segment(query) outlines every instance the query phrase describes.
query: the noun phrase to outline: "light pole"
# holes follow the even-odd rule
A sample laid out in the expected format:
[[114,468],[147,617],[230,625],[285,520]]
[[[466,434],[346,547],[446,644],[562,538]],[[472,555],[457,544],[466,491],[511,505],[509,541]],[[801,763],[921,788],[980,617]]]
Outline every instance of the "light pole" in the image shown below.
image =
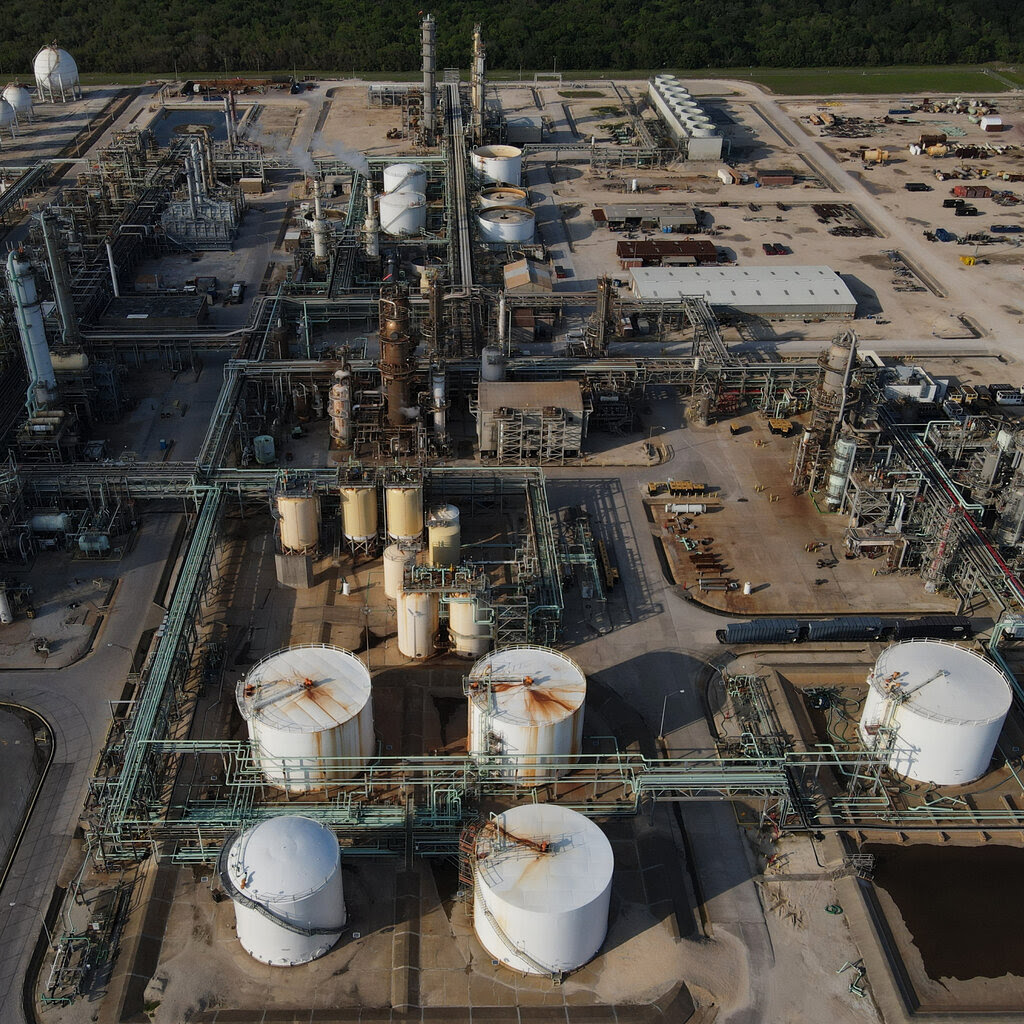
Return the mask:
[[130,673],[135,675],[136,671],[135,663],[136,657],[136,653],[135,651],[120,643],[108,641],[106,644],[107,648],[117,647],[129,653],[131,660]]
[[664,732],[667,704],[671,696],[685,693],[685,689],[680,689],[676,691],[672,691],[665,695],[663,702],[661,716],[659,732],[659,739],[664,741]]

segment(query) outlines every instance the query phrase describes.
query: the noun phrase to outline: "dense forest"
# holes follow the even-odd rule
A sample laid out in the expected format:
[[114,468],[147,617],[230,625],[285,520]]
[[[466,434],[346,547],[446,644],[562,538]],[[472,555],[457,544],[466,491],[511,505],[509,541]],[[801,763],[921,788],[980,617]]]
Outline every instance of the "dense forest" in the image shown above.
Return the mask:
[[1024,5],[1014,0],[605,0],[440,0],[427,7],[422,0],[304,0],[300,5],[268,0],[110,0],[94,5],[77,0],[23,0],[5,16],[0,53],[0,73],[7,78],[30,73],[33,54],[54,39],[74,55],[82,72],[253,71],[273,69],[334,70],[345,73],[413,71],[420,66],[418,25],[421,10],[431,10],[437,19],[438,67],[468,65],[471,27],[478,20],[483,26],[490,67],[502,69],[611,69],[788,67],[1015,62],[1024,60]]

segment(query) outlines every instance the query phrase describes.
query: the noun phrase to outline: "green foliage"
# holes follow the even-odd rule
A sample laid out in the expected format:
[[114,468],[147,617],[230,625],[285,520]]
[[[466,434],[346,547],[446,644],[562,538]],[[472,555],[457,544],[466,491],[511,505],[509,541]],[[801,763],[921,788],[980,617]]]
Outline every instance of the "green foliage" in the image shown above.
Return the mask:
[[[437,19],[438,67],[468,67],[472,25],[482,23],[490,68],[574,71],[588,69],[820,68],[891,65],[1010,63],[1024,60],[1024,6],[1007,0],[692,0],[440,0],[428,6]],[[111,0],[94,6],[77,0],[24,0],[16,17],[7,18],[0,46],[0,68],[6,76],[31,74],[31,59],[39,47],[55,39],[75,56],[83,72],[166,73],[178,66],[209,75],[242,69],[256,74],[271,68],[330,68],[342,73],[415,71],[419,64],[419,25],[422,0],[307,0],[300,6],[274,0]]]

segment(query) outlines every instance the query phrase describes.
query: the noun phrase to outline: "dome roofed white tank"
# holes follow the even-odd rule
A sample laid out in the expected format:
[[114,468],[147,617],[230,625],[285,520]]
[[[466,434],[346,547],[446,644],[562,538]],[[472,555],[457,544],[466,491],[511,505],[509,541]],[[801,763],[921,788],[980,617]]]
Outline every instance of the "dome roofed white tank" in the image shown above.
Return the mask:
[[474,931],[489,954],[517,971],[534,974],[556,974],[574,970],[590,960],[598,952],[606,937],[614,862],[611,844],[598,826],[579,813],[555,804],[523,804],[498,815],[480,829],[475,840],[474,875]]
[[887,764],[894,772],[915,780],[940,785],[961,785],[973,781],[986,773],[1013,695],[1005,674],[984,656],[952,643],[934,640],[913,640],[891,645],[882,652],[868,678],[869,689],[858,728],[862,742],[870,749],[885,749],[892,742]]
[[223,885],[234,902],[238,939],[252,957],[273,966],[290,966],[308,962],[326,953],[337,941],[346,922],[339,847],[335,834],[318,822],[302,815],[288,814],[271,817],[241,833],[222,853],[218,869]]
[[[329,645],[301,645],[278,651],[256,664],[238,683],[236,697],[240,712],[247,722],[256,759],[268,781],[298,793],[345,781],[361,770],[361,762],[374,754],[374,735],[370,675],[365,665],[352,653]],[[351,758],[356,761],[340,764],[328,759]]]
[[508,776],[526,784],[539,784],[558,776],[559,766],[542,766],[547,759],[577,755],[582,746],[586,676],[575,662],[559,652],[539,646],[500,647],[474,663],[467,680],[469,703],[469,750],[471,755],[508,757]]

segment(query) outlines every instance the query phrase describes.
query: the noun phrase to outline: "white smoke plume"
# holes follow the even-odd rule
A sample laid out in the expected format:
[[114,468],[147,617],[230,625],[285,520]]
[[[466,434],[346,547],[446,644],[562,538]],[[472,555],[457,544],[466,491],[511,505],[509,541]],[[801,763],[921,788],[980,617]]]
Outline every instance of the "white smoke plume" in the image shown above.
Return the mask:
[[343,161],[364,177],[370,178],[370,169],[366,156],[360,151],[346,146],[340,142],[330,142],[324,139],[322,134],[318,133],[313,136],[310,145],[310,151],[325,150],[338,159]]
[[402,407],[401,410],[402,414],[409,420],[413,420],[418,418],[420,414],[419,407]]

